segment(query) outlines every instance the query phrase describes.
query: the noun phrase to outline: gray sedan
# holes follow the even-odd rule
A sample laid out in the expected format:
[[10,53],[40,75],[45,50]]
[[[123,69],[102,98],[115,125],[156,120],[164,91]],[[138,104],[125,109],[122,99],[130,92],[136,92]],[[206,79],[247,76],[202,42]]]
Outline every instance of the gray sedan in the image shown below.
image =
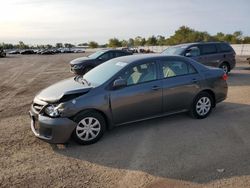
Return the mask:
[[228,87],[226,82],[227,76],[220,68],[209,68],[189,58],[178,56],[150,55],[134,55],[116,58],[108,61],[96,67],[83,76],[78,76],[67,79],[53,85],[41,91],[35,98],[31,107],[30,113],[31,121],[31,129],[36,136],[51,143],[64,143],[72,136],[79,144],[92,144],[99,140],[107,129],[120,125],[182,112],[189,112],[192,117],[200,119],[207,117],[215,106],[226,98]]

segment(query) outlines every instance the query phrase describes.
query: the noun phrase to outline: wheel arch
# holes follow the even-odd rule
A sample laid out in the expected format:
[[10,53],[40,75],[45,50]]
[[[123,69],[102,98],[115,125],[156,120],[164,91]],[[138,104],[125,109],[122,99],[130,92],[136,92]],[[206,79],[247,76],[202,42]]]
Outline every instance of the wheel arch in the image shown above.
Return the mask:
[[112,122],[108,116],[107,114],[106,114],[102,111],[98,109],[92,108],[88,108],[90,109],[85,109],[81,111],[80,111],[71,118],[73,121],[76,121],[76,117],[81,114],[84,114],[92,112],[96,112],[100,114],[104,117],[106,125],[107,130],[108,129],[111,129],[112,127],[112,123],[110,122]]
[[227,65],[229,69],[228,72],[232,71],[231,70],[231,67],[229,62],[227,61],[222,61],[219,66],[220,67],[222,66],[220,65],[226,64]]

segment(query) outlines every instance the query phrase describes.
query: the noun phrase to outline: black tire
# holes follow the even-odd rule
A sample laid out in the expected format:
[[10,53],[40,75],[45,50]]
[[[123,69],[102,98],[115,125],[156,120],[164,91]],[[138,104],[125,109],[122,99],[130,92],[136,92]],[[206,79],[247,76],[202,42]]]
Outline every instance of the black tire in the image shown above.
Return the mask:
[[[206,92],[202,92],[198,94],[193,102],[193,103],[190,110],[190,115],[194,118],[199,119],[203,119],[207,117],[211,112],[213,107],[213,103],[214,103],[212,96],[208,93]],[[204,115],[203,113],[204,111]],[[202,102],[203,101],[205,102]]]
[[[72,134],[73,139],[78,143],[82,145],[87,145],[92,144],[98,141],[103,135],[106,129],[106,122],[103,116],[99,113],[95,111],[90,111],[88,112],[82,113],[78,115],[75,117],[75,121],[78,123]],[[91,128],[90,128],[93,124],[97,123],[95,122],[99,123],[98,126],[94,126]],[[92,135],[90,132],[97,135],[94,137],[92,137]],[[96,130],[91,130],[94,129],[98,129],[96,128],[100,128],[99,132]],[[91,123],[89,119],[92,118]],[[90,139],[85,139],[88,137]],[[92,121],[93,122],[92,125],[91,124]],[[85,133],[82,132],[86,131],[85,132]],[[84,124],[85,122],[85,126]]]
[[230,68],[229,64],[224,62],[225,63],[222,63],[219,67],[227,74],[229,74]]

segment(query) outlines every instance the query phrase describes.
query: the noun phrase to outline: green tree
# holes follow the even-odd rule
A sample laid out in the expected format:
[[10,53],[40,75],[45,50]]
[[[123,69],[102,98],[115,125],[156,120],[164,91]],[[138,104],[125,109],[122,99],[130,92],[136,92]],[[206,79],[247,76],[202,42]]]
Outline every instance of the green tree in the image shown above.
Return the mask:
[[133,38],[129,38],[128,43],[128,47],[134,47],[135,43],[134,45],[134,39]]
[[152,36],[147,39],[146,44],[150,46],[154,46],[157,45],[157,39],[154,35]]
[[157,38],[157,45],[165,45],[166,41],[164,36],[158,35]]
[[109,39],[109,41],[108,46],[112,48],[121,47],[122,45],[122,43],[116,38],[113,38]]
[[28,49],[30,47],[23,42],[24,41],[19,41],[19,44],[16,46],[20,49]]
[[48,44],[44,46],[46,47],[44,48],[49,49],[53,47],[51,44]]
[[243,43],[246,44],[250,44],[250,36],[246,36],[245,38],[244,36]]
[[145,38],[143,38],[139,36],[137,36],[134,40],[134,46],[138,47],[139,46],[143,46],[147,43],[146,42]]
[[122,47],[127,47],[128,45],[128,41],[124,40],[122,40],[121,43]]
[[97,42],[93,41],[90,41],[88,45],[90,48],[97,48],[99,46]]
[[62,48],[63,46],[63,44],[61,43],[56,43],[56,48]]
[[215,38],[215,40],[220,41],[224,41],[225,40],[224,37],[225,39],[225,34],[221,32],[219,32],[214,36]]
[[70,48],[74,47],[74,45],[69,43],[64,43],[64,47],[66,48]]

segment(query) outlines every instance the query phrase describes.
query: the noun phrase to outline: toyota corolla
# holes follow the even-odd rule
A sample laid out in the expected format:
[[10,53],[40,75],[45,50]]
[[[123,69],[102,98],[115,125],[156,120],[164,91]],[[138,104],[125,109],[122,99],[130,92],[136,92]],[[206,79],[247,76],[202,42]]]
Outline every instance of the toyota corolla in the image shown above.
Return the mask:
[[226,99],[228,87],[226,82],[227,76],[222,69],[207,67],[189,58],[178,56],[150,55],[135,55],[121,57],[110,60],[94,68],[83,76],[72,77],[52,85],[38,93],[34,100],[30,110],[31,124],[31,128],[35,136],[51,143],[66,143],[71,137],[80,144],[90,144],[94,143],[100,139],[105,131],[119,125],[168,115],[176,113],[187,112],[194,118],[202,119],[208,116],[216,104]]

